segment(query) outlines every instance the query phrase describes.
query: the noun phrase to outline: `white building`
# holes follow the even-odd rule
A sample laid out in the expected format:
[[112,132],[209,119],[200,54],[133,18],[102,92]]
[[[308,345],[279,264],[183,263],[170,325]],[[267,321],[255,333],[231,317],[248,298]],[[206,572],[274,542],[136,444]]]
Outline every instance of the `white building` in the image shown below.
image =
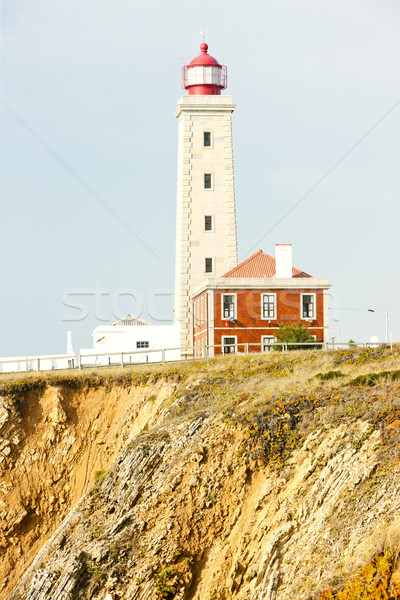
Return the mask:
[[83,365],[88,364],[104,365],[111,364],[128,364],[180,360],[180,327],[173,325],[154,325],[142,319],[129,314],[124,318],[109,325],[97,327],[92,333],[93,349],[82,349],[80,353]]

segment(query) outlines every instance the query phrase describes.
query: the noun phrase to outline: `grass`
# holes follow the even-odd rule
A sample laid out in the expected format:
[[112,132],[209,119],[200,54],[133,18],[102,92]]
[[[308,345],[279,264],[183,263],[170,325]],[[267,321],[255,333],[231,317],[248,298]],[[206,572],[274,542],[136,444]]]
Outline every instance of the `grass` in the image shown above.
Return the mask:
[[114,386],[128,387],[155,383],[160,378],[179,378],[177,371],[172,369],[161,371],[154,370],[150,371],[129,369],[112,372],[101,370],[87,372],[77,371],[73,373],[69,371],[61,371],[56,374],[52,371],[36,374],[27,373],[10,376],[0,376],[0,396],[4,396],[16,402],[31,392],[41,397],[48,386],[61,387],[74,390],[104,387],[106,392],[111,392]]
[[272,352],[263,354],[255,353],[247,355],[240,355],[218,356],[209,360],[209,366],[204,360],[171,362],[163,364],[151,364],[120,367],[109,367],[77,369],[70,369],[57,371],[51,370],[47,371],[18,373],[0,374],[0,384],[40,378],[47,381],[55,381],[59,379],[85,378],[90,379],[107,379],[116,380],[129,376],[147,375],[148,377],[164,375],[168,376],[204,372],[205,368],[211,373],[215,371],[219,372],[231,369],[236,363],[247,364],[245,376],[250,376],[257,372],[257,366],[262,365],[273,375],[282,372],[292,372],[295,366],[302,364],[308,367],[313,364],[330,367],[342,365],[350,365],[357,368],[372,363],[387,361],[391,359],[398,359],[400,355],[400,345],[393,345],[393,351],[388,348],[369,348],[328,351],[299,350],[289,353]]
[[[243,441],[237,455],[260,461],[264,465],[279,467],[313,428],[350,419],[365,418],[375,427],[384,425],[386,442],[393,447],[400,439],[400,409],[391,401],[387,403],[388,387],[397,385],[400,380],[400,348],[395,346],[392,353],[389,348],[357,349],[334,351],[299,350],[295,352],[221,356],[206,362],[187,362],[161,365],[146,365],[108,370],[100,369],[88,371],[49,372],[39,375],[25,374],[19,378],[0,379],[0,394],[19,404],[29,399],[29,393],[42,394],[47,386],[58,386],[74,389],[104,388],[106,394],[115,387],[150,386],[161,380],[177,383],[175,390],[165,404],[165,422],[193,418],[205,413],[218,413],[227,426],[244,429]],[[343,372],[337,369],[337,364],[346,366],[346,380],[343,384]],[[376,390],[368,395],[357,391],[366,388]],[[153,402],[156,395],[149,396]]]
[[390,383],[400,380],[400,370],[394,370],[390,371],[382,371],[360,375],[348,382],[349,385],[354,386],[364,386],[369,387],[374,386],[381,382],[389,384]]
[[[355,349],[338,357],[338,352],[300,351],[286,354],[276,353],[226,357],[213,359],[208,366],[203,363],[185,364],[180,379],[180,383],[167,403],[166,421],[181,420],[213,413],[229,427],[243,429],[242,443],[238,449],[238,457],[256,460],[269,467],[281,467],[295,447],[299,447],[308,433],[317,427],[323,427],[362,417],[370,421],[372,427],[391,427],[385,438],[393,446],[397,436],[397,410],[392,401],[387,402],[387,386],[376,385],[377,391],[372,393],[359,392],[348,382],[347,377],[352,381],[357,377],[366,377],[376,372],[376,361],[380,365],[400,366],[400,356],[397,348],[392,352],[380,349],[366,352]],[[346,383],[343,382],[342,372],[333,368],[338,360],[346,360]]]
[[140,375],[145,374],[150,376],[154,374],[165,373],[163,374],[177,373],[183,363],[168,363],[164,365],[154,364],[139,365],[122,367],[105,367],[77,369],[53,370],[34,372],[8,373],[0,374],[0,384],[16,382],[39,378],[46,380],[54,380],[66,378],[86,378],[91,379],[95,378],[102,379],[109,378],[113,379],[120,378],[125,375]]
[[[18,406],[22,402],[29,401],[29,392],[41,396],[48,385],[79,390],[102,387],[107,394],[115,387],[149,386],[161,381],[170,381],[177,385],[174,392],[164,405],[169,419],[194,417],[205,411],[224,411],[223,418],[228,424],[242,415],[242,421],[254,422],[253,416],[265,414],[266,407],[284,397],[293,422],[295,412],[301,409],[293,407],[294,397],[302,398],[300,405],[308,412],[315,410],[325,402],[331,413],[338,412],[337,404],[342,402],[334,396],[342,390],[373,386],[378,389],[382,385],[395,384],[400,371],[400,346],[395,346],[392,353],[389,348],[357,349],[334,351],[299,350],[295,352],[221,356],[210,360],[208,364],[203,361],[172,363],[161,365],[140,365],[132,367],[108,369],[74,370],[36,374],[31,373],[4,375],[0,376],[0,395],[8,398]],[[337,369],[337,365],[345,365],[346,375],[345,384],[342,371]],[[260,419],[255,418],[255,431],[260,431]],[[359,413],[365,409],[361,406],[353,409]],[[324,399],[329,394],[332,400],[328,404]],[[150,389],[152,403],[156,396]],[[292,433],[287,432],[288,437],[293,438]],[[377,363],[380,368],[377,373]]]
[[[279,353],[221,356],[210,360],[208,366],[204,361],[169,363],[162,365],[138,365],[132,367],[82,370],[52,371],[40,373],[17,373],[0,376],[0,395],[15,399],[25,396],[28,391],[41,395],[47,386],[61,386],[74,389],[97,387],[103,387],[107,393],[115,386],[151,385],[160,379],[171,380],[183,384],[195,385],[197,377],[201,379],[203,386],[205,376],[207,391],[212,401],[221,399],[222,389],[228,384],[230,399],[236,383],[243,390],[245,382],[249,381],[248,391],[254,395],[254,389],[260,381],[264,387],[264,393],[283,394],[289,390],[296,393],[315,390],[323,384],[326,389],[334,389],[344,383],[339,381],[343,372],[337,369],[337,365],[346,365],[346,373],[352,380],[351,385],[370,385],[375,378],[382,378],[376,374],[376,363],[384,363],[389,368],[400,367],[400,347],[396,345],[391,353],[389,348],[357,349],[334,351],[323,351],[301,350],[289,353]],[[193,396],[192,389],[185,396]]]

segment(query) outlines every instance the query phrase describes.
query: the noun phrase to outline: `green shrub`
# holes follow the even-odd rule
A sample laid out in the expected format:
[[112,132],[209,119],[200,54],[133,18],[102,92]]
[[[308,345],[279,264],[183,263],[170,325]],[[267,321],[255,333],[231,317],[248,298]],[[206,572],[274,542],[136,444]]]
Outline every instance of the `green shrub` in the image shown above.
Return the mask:
[[361,375],[353,379],[348,384],[355,387],[360,386],[364,386],[371,387],[376,385],[382,382],[392,383],[400,379],[400,370],[396,370],[392,371],[384,371],[372,373]]
[[333,379],[338,378],[345,376],[341,371],[336,371],[332,370],[325,373],[317,373],[314,378],[324,381]]
[[154,575],[155,583],[156,593],[164,598],[171,599],[173,598],[177,590],[176,588],[177,578],[177,572],[171,567],[164,567],[162,570]]
[[[315,344],[315,340],[309,332],[307,327],[303,323],[299,322],[290,325],[280,324],[277,334],[276,333],[277,342],[282,343],[287,343],[287,350],[304,349],[311,349],[320,347],[320,344]],[[272,347],[276,350],[281,350],[282,348],[279,344]],[[306,346],[298,346],[297,343],[306,343],[311,344]]]
[[94,474],[94,478],[96,482],[98,480],[100,479],[104,479],[105,477],[109,471],[107,470],[96,470]]

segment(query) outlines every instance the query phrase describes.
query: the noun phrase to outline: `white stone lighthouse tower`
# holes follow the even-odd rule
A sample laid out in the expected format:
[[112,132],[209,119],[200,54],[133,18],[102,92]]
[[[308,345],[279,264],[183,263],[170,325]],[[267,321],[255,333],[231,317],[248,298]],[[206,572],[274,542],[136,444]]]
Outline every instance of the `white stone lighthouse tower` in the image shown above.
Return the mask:
[[220,276],[237,265],[237,241],[231,116],[235,106],[230,95],[221,95],[221,90],[226,88],[227,81],[226,68],[208,54],[208,46],[203,42],[200,47],[202,53],[182,68],[182,84],[189,93],[180,98],[175,113],[179,123],[178,138],[177,210],[175,281],[175,322],[181,326],[181,346],[186,347],[192,346],[193,317],[191,313],[191,294],[207,278]]

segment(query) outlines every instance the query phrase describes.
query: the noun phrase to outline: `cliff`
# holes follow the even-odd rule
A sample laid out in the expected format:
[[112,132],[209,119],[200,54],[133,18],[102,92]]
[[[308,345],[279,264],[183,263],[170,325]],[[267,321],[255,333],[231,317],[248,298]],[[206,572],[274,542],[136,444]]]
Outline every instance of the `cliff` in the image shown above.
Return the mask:
[[360,351],[273,353],[265,356],[229,357],[203,364],[187,364],[173,368],[124,371],[112,375],[56,376],[3,383],[0,414],[1,492],[2,598],[31,600],[88,598],[99,600],[191,599],[195,600],[250,599],[271,600],[325,598],[400,598],[400,574],[398,570],[400,486],[400,404],[399,400],[400,352],[378,349]]

